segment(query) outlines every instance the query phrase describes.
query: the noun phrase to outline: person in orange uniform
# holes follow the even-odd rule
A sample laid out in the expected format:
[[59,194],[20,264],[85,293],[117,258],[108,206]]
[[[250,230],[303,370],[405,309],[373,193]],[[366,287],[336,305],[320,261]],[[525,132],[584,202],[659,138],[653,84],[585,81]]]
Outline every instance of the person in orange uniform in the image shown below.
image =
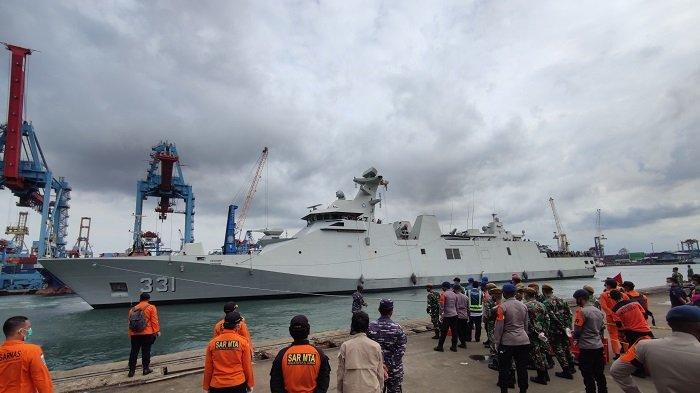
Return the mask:
[[[247,339],[250,345],[252,351],[252,340],[246,323],[245,318],[242,318],[237,327],[236,333],[243,337]],[[225,320],[223,318],[216,323],[213,329],[213,339],[224,332],[224,324]],[[234,302],[227,302],[224,306],[224,312],[226,316],[229,312],[238,311],[238,305]]]
[[326,393],[329,387],[331,370],[328,358],[322,350],[310,344],[307,338],[310,332],[310,325],[305,315],[298,315],[291,319],[289,330],[290,334],[294,340],[292,344],[279,352],[274,360],[270,374],[270,387],[271,393]]
[[252,350],[249,341],[238,333],[240,324],[243,320],[239,312],[233,311],[226,314],[223,325],[223,332],[212,339],[207,346],[205,358],[205,368],[202,388],[211,393],[245,393],[252,390],[255,384],[252,363]]
[[139,350],[142,354],[142,361],[143,375],[147,375],[153,372],[150,367],[151,348],[157,337],[160,336],[160,327],[158,313],[155,305],[150,304],[150,293],[142,293],[140,296],[140,302],[129,310],[129,334],[131,342],[131,349],[128,366],[129,370],[128,377],[134,377]]
[[612,309],[615,314],[617,328],[624,334],[625,340],[629,346],[633,345],[642,337],[648,337],[655,338],[646,320],[646,313],[642,305],[638,302],[631,299],[623,300],[621,292],[614,290],[610,292],[611,298],[617,302]]
[[[606,316],[606,325],[615,359],[621,354],[621,346],[618,329],[615,320],[615,314],[612,309],[617,302],[610,297],[610,291],[617,289],[618,284],[616,280],[611,278],[605,279],[605,291],[600,295],[599,300],[601,307],[601,311],[603,311]],[[628,296],[623,293],[622,296],[624,300],[628,300]]]
[[21,316],[15,316],[6,320],[3,325],[3,330],[6,340],[0,348],[0,393],[53,393],[53,388],[50,374],[44,361],[44,357],[41,348],[37,345],[25,343],[32,334],[31,323],[27,317]]

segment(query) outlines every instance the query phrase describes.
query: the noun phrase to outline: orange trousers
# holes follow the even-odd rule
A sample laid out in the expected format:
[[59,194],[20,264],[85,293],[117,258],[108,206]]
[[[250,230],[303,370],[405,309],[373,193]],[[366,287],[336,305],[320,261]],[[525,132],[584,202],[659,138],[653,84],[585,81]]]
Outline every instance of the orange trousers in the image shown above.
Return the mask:
[[617,327],[614,323],[608,323],[607,326],[611,344],[614,356],[620,355],[622,346],[619,335],[619,331]]

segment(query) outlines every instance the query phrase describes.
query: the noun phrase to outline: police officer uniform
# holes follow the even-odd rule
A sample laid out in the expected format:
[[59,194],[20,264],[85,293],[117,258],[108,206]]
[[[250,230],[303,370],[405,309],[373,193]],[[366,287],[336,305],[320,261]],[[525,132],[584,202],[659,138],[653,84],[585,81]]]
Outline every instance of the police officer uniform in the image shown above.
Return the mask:
[[370,323],[367,336],[381,345],[384,361],[388,371],[388,378],[385,382],[385,392],[390,393],[401,393],[404,371],[402,359],[406,349],[407,337],[400,325],[392,321],[390,317],[394,307],[392,299],[381,299],[379,309],[381,315],[379,319]]
[[527,363],[528,363],[530,343],[527,333],[528,325],[528,312],[526,306],[521,302],[512,297],[516,291],[516,287],[511,284],[505,284],[502,289],[504,296],[508,298],[497,306],[494,338],[498,352],[499,374],[499,384],[502,393],[507,393],[511,380],[511,361],[515,361],[518,385],[521,392],[526,392],[528,385]]
[[[604,334],[605,326],[605,316],[602,311],[593,306],[589,301],[590,293],[584,289],[580,289],[575,292],[573,296],[579,306],[576,311],[574,323],[573,337],[578,340],[578,345],[580,349],[579,356],[579,366],[584,382],[586,393],[601,393],[607,391],[607,385],[604,373],[605,366],[604,359],[604,348],[602,339]],[[585,304],[581,302],[585,300]]]

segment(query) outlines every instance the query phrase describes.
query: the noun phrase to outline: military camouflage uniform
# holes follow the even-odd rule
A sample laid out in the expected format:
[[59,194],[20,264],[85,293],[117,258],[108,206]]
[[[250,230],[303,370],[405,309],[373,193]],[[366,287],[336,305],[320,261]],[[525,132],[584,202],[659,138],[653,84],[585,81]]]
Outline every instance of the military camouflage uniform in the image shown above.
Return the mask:
[[535,295],[535,300],[540,303],[544,303],[545,299],[546,299],[544,295],[540,293],[539,293]]
[[436,291],[430,291],[427,295],[427,305],[426,312],[430,315],[433,326],[434,332],[439,332],[439,318],[440,314],[439,295]]
[[361,311],[363,306],[366,306],[363,296],[359,291],[356,291],[352,296],[353,300],[352,307],[352,313],[356,312]]
[[497,356],[496,346],[494,338],[494,331],[495,327],[496,315],[495,308],[497,304],[491,296],[483,302],[483,320],[488,342],[489,342],[489,362],[493,365],[497,365]]
[[568,371],[574,369],[574,360],[571,352],[569,339],[566,333],[566,328],[571,328],[573,315],[568,304],[562,299],[553,295],[545,299],[544,305],[549,315],[550,323],[550,328],[547,336],[550,342],[551,347],[557,360],[564,371]]
[[401,385],[404,374],[402,359],[406,349],[407,337],[400,325],[394,322],[388,317],[381,316],[377,321],[371,322],[367,333],[368,337],[380,344],[383,353],[384,363],[388,370],[388,378],[385,382],[385,393],[402,393]]
[[539,336],[540,333],[548,334],[550,321],[544,305],[538,301],[533,299],[525,302],[528,312],[528,335],[531,345],[531,360],[536,370],[545,371],[547,370],[546,354],[550,351],[548,342],[542,340]]
[[684,281],[684,279],[683,275],[679,272],[673,272],[671,277],[676,278],[678,281],[679,285],[683,285]]

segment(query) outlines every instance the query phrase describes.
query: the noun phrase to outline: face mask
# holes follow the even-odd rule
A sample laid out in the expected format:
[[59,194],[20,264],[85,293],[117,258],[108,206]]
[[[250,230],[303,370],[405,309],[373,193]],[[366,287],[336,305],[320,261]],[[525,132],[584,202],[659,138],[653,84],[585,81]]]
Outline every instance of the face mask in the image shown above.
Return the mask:
[[26,335],[24,336],[24,340],[27,341],[28,341],[30,337],[31,337],[33,332],[31,327],[27,329],[26,330]]

